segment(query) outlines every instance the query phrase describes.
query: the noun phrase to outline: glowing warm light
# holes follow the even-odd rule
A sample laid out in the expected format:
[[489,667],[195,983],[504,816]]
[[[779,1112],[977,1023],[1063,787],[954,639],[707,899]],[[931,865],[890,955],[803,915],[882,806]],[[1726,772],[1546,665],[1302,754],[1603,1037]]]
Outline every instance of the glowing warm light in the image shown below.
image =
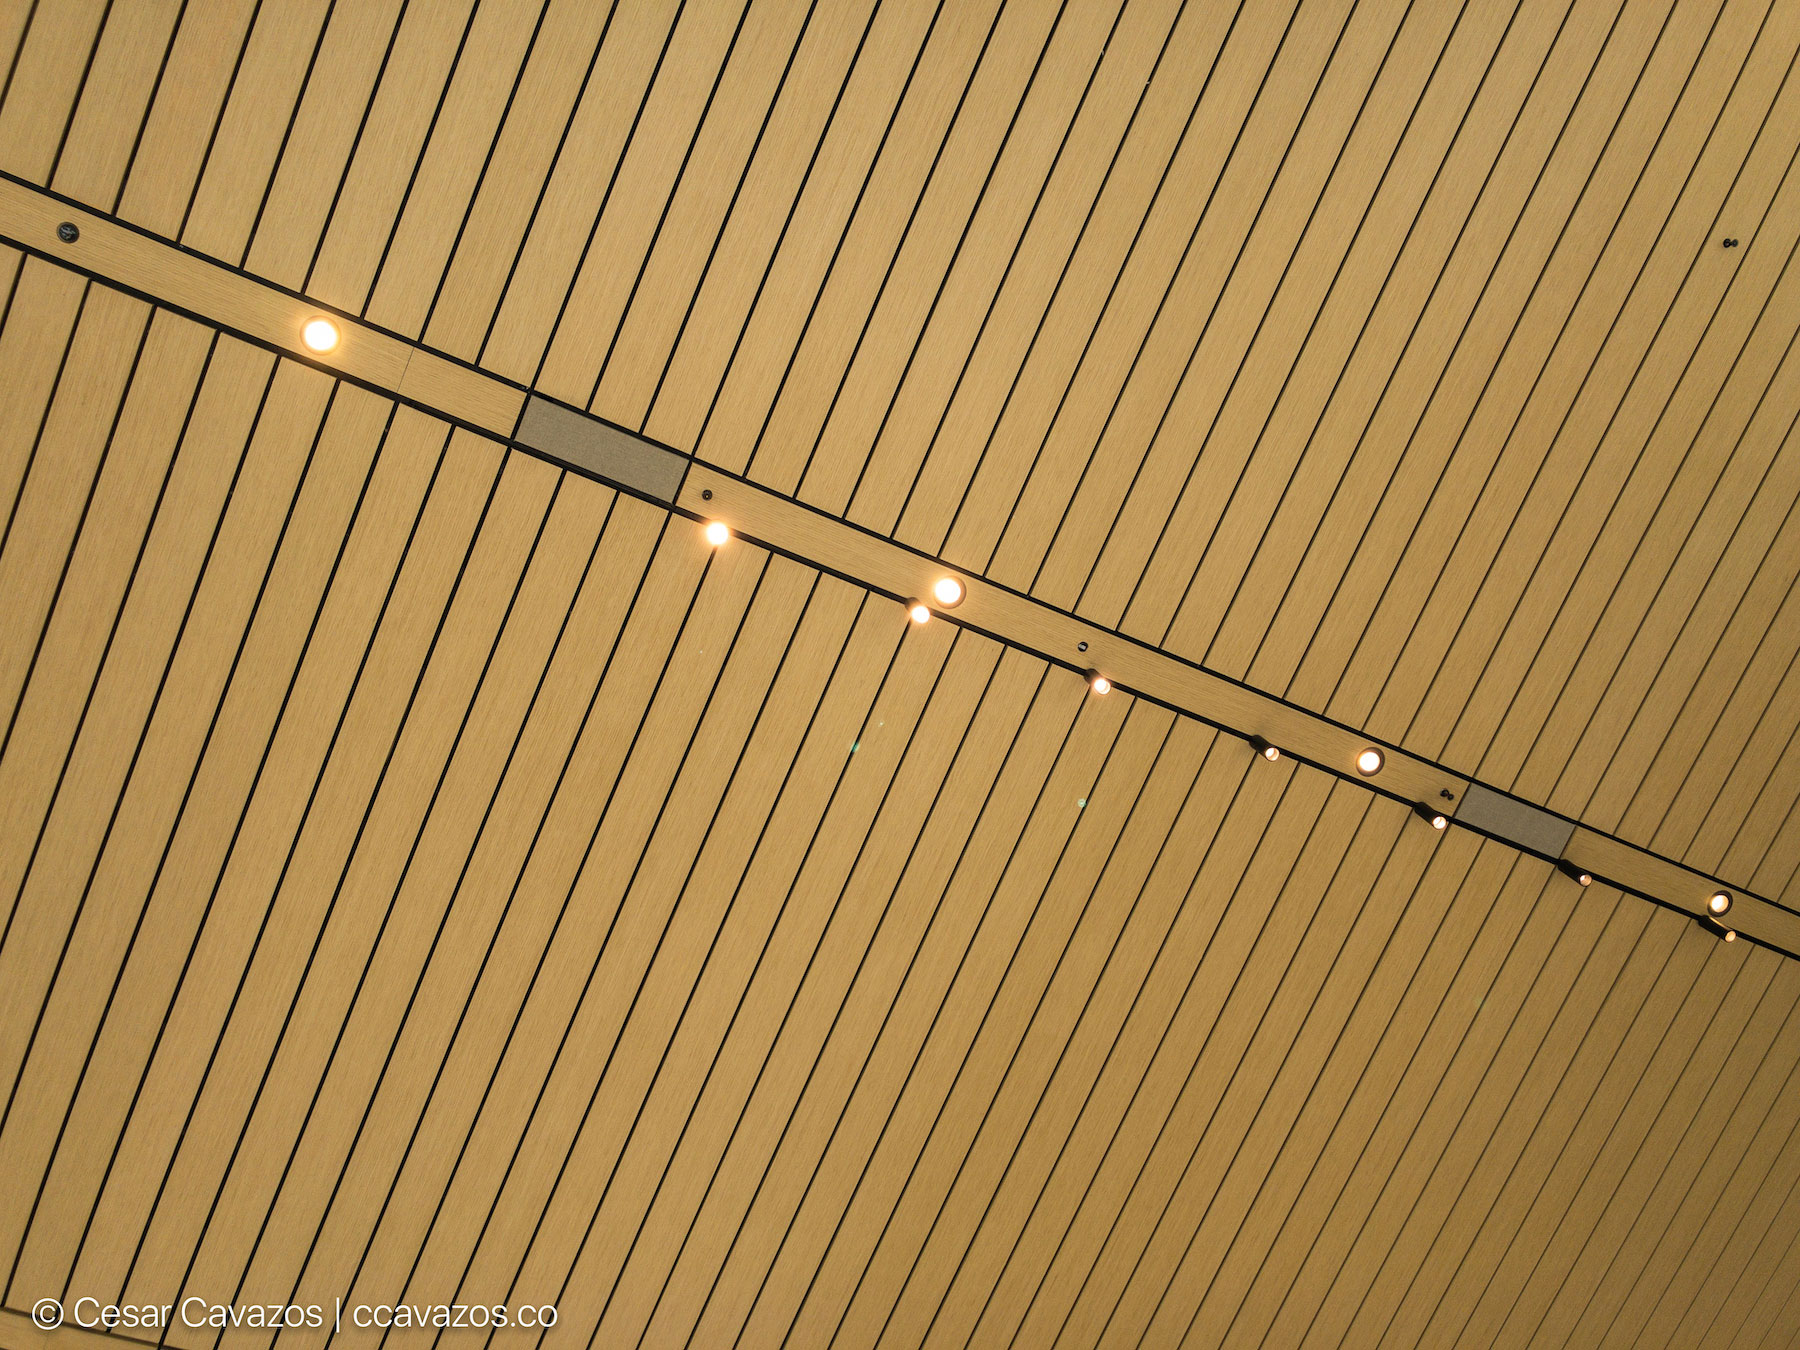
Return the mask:
[[1092,692],[1097,695],[1104,695],[1109,692],[1112,687],[1111,681],[1106,677],[1098,673],[1090,671],[1088,675],[1089,685]]
[[928,622],[932,616],[929,608],[922,602],[914,601],[909,604],[908,614],[912,622],[916,624],[923,624]]
[[707,543],[715,548],[727,543],[731,537],[730,529],[723,523],[716,520],[707,524],[704,531],[704,536]]
[[1735,930],[1730,929],[1726,929],[1723,934],[1723,940],[1727,942],[1734,942],[1737,937]]
[[945,608],[952,608],[963,600],[965,593],[964,585],[958,578],[947,576],[936,581],[932,589],[933,595],[939,605]]
[[1431,825],[1436,830],[1443,831],[1447,826],[1447,818],[1440,814],[1434,814],[1431,819]]
[[1592,875],[1574,864],[1565,860],[1559,860],[1556,865],[1558,869],[1584,887],[1590,885],[1594,879]]
[[1355,764],[1358,772],[1365,776],[1372,776],[1381,770],[1385,762],[1383,753],[1378,748],[1370,747],[1361,751],[1356,758]]
[[1274,762],[1280,759],[1280,749],[1261,736],[1251,736],[1250,743],[1260,756],[1269,761]]
[[302,331],[302,341],[309,350],[320,353],[329,352],[339,343],[339,333],[337,327],[332,321],[323,317],[315,317],[305,324]]
[[1729,911],[1732,905],[1732,898],[1729,892],[1719,891],[1710,896],[1707,902],[1707,907],[1710,913],[1716,916],[1722,915]]

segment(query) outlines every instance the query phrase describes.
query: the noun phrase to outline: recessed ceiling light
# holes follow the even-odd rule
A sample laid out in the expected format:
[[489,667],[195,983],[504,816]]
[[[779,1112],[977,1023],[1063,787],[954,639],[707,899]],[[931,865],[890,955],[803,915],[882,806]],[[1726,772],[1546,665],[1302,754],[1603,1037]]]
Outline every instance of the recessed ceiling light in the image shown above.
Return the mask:
[[1280,750],[1266,739],[1260,736],[1252,735],[1250,739],[1250,743],[1260,756],[1269,761],[1273,762],[1280,759]]
[[304,326],[302,332],[302,341],[309,350],[319,353],[327,352],[335,348],[339,340],[339,332],[335,323],[322,316],[311,318]]
[[1385,761],[1382,751],[1374,747],[1367,747],[1356,756],[1355,766],[1358,772],[1365,776],[1372,776],[1381,770]]
[[1428,822],[1435,830],[1442,831],[1447,828],[1448,818],[1440,812],[1423,803],[1419,803],[1414,806],[1415,813]]
[[713,547],[720,547],[731,539],[731,533],[729,527],[722,522],[712,521],[705,526],[704,535],[706,542]]
[[1707,904],[1708,911],[1715,916],[1719,916],[1728,912],[1732,906],[1732,897],[1730,893],[1722,890],[1712,894],[1708,899]]
[[1097,695],[1105,695],[1112,689],[1112,683],[1108,678],[1096,671],[1089,670],[1087,674],[1089,686],[1092,692]]
[[939,579],[933,584],[932,593],[938,604],[944,608],[953,608],[965,598],[965,588],[961,580],[953,576],[946,576]]
[[931,619],[930,609],[922,601],[910,601],[908,607],[908,616],[914,624],[925,624]]

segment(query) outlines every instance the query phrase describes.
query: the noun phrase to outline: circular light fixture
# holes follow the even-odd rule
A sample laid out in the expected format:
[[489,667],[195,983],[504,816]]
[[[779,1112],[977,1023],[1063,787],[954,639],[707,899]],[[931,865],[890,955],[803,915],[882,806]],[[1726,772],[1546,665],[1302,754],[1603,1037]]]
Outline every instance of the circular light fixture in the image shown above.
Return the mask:
[[336,347],[339,341],[339,331],[335,323],[321,315],[308,320],[302,330],[302,342],[312,352],[321,353],[330,351]]
[[930,609],[922,601],[909,601],[908,608],[908,616],[913,623],[922,625],[928,622],[931,617]]
[[1250,737],[1250,743],[1260,756],[1269,761],[1274,762],[1280,760],[1280,749],[1264,738],[1254,735]]
[[1592,884],[1594,878],[1590,873],[1573,863],[1566,860],[1559,860],[1556,865],[1558,869],[1584,887]]
[[940,606],[947,609],[952,608],[961,603],[965,596],[965,588],[961,580],[953,576],[946,576],[939,579],[933,584],[932,593],[934,598]]
[[1712,894],[1707,901],[1707,909],[1713,916],[1720,916],[1728,912],[1732,906],[1732,897],[1730,893],[1722,890]]
[[1374,747],[1367,747],[1356,756],[1355,766],[1358,772],[1365,776],[1372,776],[1382,770],[1385,760],[1382,750]]
[[1105,695],[1112,689],[1112,683],[1108,678],[1096,671],[1091,670],[1086,673],[1091,692],[1097,695]]
[[1727,928],[1723,934],[1723,940],[1727,942],[1734,942],[1737,937],[1735,930]]
[[730,529],[721,521],[712,521],[705,526],[704,535],[706,542],[711,546],[716,548],[728,542],[731,537]]
[[1423,803],[1419,803],[1414,806],[1415,813],[1428,822],[1434,830],[1442,831],[1447,828],[1448,818],[1440,812]]

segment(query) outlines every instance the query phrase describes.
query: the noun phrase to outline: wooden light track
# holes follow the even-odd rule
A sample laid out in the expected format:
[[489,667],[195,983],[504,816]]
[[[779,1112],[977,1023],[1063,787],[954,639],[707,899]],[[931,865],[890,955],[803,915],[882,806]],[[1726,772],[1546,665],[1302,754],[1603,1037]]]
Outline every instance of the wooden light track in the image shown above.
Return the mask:
[[[518,384],[484,372],[10,177],[0,177],[0,240],[511,445],[528,393]],[[1120,689],[1239,735],[1264,737],[1292,757],[1400,800],[1441,806],[1454,817],[1471,782],[1434,763],[1382,743],[1385,765],[1375,780],[1360,779],[1352,769],[1357,752],[1376,742],[1352,729],[1011,590],[965,576],[968,592],[953,621],[1066,667],[1101,671]],[[672,507],[693,519],[718,519],[746,539],[898,600],[927,596],[932,582],[952,570],[937,560],[706,463],[693,461]],[[1740,935],[1788,955],[1800,954],[1800,915],[1621,839],[1577,824],[1563,856],[1613,886],[1691,915],[1702,915],[1708,895],[1724,888],[1736,897],[1729,921]],[[330,314],[341,332],[337,346],[326,354],[311,353],[300,341],[304,323],[322,313]],[[76,226],[79,238],[67,243],[57,232],[65,222]]]

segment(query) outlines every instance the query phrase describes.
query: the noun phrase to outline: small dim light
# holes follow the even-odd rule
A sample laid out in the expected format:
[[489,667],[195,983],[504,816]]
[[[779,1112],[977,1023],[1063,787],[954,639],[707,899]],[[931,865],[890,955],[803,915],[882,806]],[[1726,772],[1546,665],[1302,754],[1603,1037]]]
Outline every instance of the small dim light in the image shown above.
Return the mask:
[[931,611],[922,601],[909,601],[908,614],[912,622],[916,624],[925,624],[931,619]]
[[1414,806],[1415,813],[1428,822],[1434,830],[1442,831],[1447,828],[1448,818],[1440,812],[1425,804],[1419,803]]
[[1728,912],[1732,906],[1732,897],[1730,893],[1725,891],[1718,891],[1711,895],[1707,902],[1708,911],[1715,916],[1720,916]]
[[302,341],[309,350],[319,353],[331,351],[339,342],[339,332],[336,325],[330,320],[321,316],[309,320],[304,326],[302,332]]
[[932,589],[933,595],[939,605],[945,608],[952,608],[961,603],[965,595],[964,585],[957,577],[945,576],[935,582]]
[[1593,876],[1585,870],[1566,860],[1559,860],[1556,865],[1558,869],[1584,887],[1592,884]]
[[1280,750],[1265,738],[1252,735],[1250,739],[1250,744],[1262,758],[1271,762],[1279,761],[1280,757]]
[[1105,695],[1112,689],[1112,683],[1108,678],[1096,671],[1088,671],[1087,675],[1089,686],[1092,692],[1097,695]]
[[716,548],[728,542],[731,537],[730,529],[723,523],[716,520],[707,524],[704,531],[704,536],[707,543]]
[[1381,750],[1370,746],[1361,751],[1358,755],[1355,762],[1357,771],[1364,776],[1371,776],[1379,772],[1384,764],[1384,756]]

